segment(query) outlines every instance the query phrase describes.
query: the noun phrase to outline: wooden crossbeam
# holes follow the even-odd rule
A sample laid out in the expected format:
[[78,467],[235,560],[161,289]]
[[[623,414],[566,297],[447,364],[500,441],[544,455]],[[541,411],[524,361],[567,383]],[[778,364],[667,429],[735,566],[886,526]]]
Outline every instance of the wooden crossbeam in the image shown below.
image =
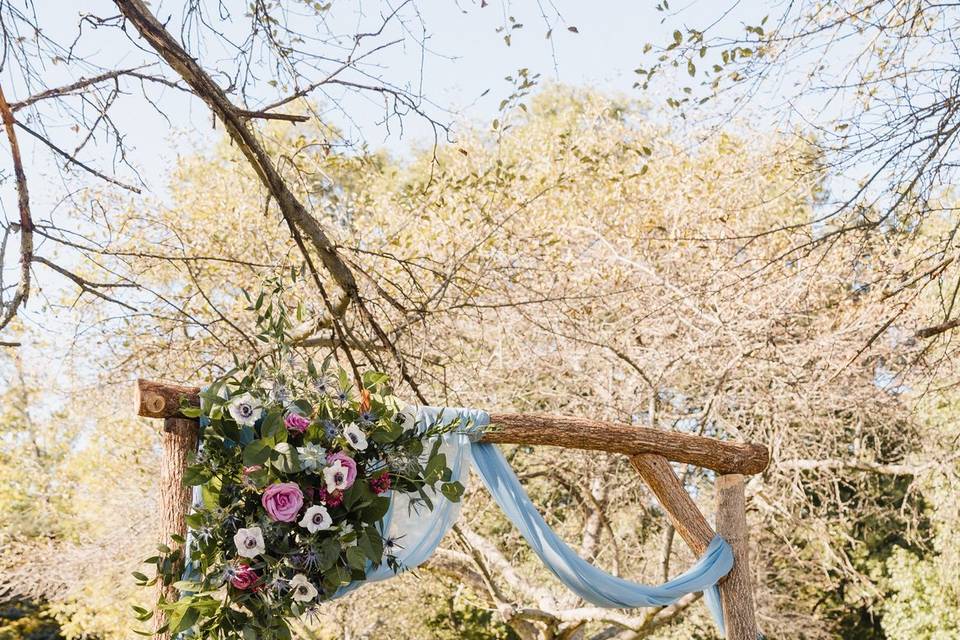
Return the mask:
[[[767,447],[759,444],[722,441],[712,438],[590,419],[548,415],[504,413],[490,413],[491,427],[482,438],[483,442],[550,446],[603,451],[628,455],[655,454],[672,461],[690,464],[725,474],[751,475],[761,473],[770,462]],[[199,404],[199,388],[142,380],[137,383],[136,409],[139,415],[154,418],[180,417],[182,402],[194,406]]]

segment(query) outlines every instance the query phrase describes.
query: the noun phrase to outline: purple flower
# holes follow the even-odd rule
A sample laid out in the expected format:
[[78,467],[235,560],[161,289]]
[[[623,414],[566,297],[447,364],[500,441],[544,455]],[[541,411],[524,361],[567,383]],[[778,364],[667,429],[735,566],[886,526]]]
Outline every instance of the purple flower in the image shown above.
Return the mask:
[[326,419],[323,423],[323,427],[325,435],[328,439],[332,440],[336,438],[339,434],[339,428],[334,422]]
[[259,576],[249,565],[240,564],[233,572],[230,578],[230,582],[233,587],[240,590],[245,590],[254,586],[259,581]]
[[275,483],[269,486],[262,495],[261,502],[268,514],[274,521],[293,522],[296,518],[303,504],[303,495],[297,483],[290,482],[288,483]]
[[310,420],[304,416],[296,413],[289,413],[284,420],[284,424],[289,433],[302,434],[306,431],[310,424]]

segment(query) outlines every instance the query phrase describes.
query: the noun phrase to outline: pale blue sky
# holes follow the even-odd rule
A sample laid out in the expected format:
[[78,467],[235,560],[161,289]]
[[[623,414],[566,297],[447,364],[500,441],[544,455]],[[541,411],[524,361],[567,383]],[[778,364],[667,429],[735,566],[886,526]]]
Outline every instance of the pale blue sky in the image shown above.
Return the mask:
[[[657,90],[643,96],[631,87],[637,76],[632,71],[645,60],[641,50],[646,41],[666,42],[679,21],[671,19],[665,27],[653,0],[605,2],[522,2],[507,4],[493,0],[484,9],[474,2],[421,2],[419,9],[427,31],[428,52],[422,57],[413,37],[380,59],[389,78],[398,84],[423,82],[423,94],[437,106],[433,111],[441,119],[492,120],[499,102],[509,90],[505,77],[523,66],[547,79],[657,100],[665,96]],[[170,121],[164,120],[136,95],[120,100],[112,112],[130,147],[130,160],[142,173],[151,192],[162,195],[165,175],[172,166],[178,153],[204,147],[220,133],[213,129],[209,111],[199,100],[168,89],[150,88],[149,93],[162,105]],[[429,140],[429,129],[415,117],[407,118],[405,136],[394,126],[390,134],[376,124],[383,111],[378,101],[342,91],[329,94],[349,111],[350,119],[332,109],[328,116],[355,136],[358,132],[372,146],[382,146],[399,153]],[[114,29],[87,30],[78,50],[106,68],[137,65],[151,58],[136,49]],[[39,5],[58,8],[40,16],[51,37],[69,41],[75,34],[82,13],[105,16],[117,13],[108,0],[63,3],[59,0],[40,0]],[[30,173],[46,177],[31,182],[33,200],[49,208],[62,195],[63,185],[54,177],[47,150],[36,148],[31,140],[23,142]],[[376,27],[381,4],[339,1],[332,10],[335,27],[347,34]],[[68,83],[82,75],[64,65],[50,64],[46,72],[48,84]],[[11,64],[4,79],[11,101],[32,93],[15,75]],[[706,22],[711,12],[728,3],[694,2],[696,20]],[[763,12],[760,2],[741,3],[736,11],[757,21]],[[161,19],[178,11],[183,2],[152,2]],[[510,24],[510,16],[525,27],[511,30],[511,46],[507,47],[498,28]],[[99,164],[109,169],[114,148],[103,144]],[[53,132],[67,149],[75,142],[65,127]],[[210,69],[222,53],[212,46],[202,56]],[[405,24],[412,30],[420,27],[407,7]],[[12,202],[4,192],[3,205],[8,216]],[[267,102],[282,96],[283,92],[263,96]],[[552,26],[554,35],[548,41],[544,34]],[[580,33],[569,33],[568,26],[575,26]],[[117,175],[132,180],[121,168]]]
[[[417,5],[427,32],[427,54],[423,56],[413,36],[378,59],[389,79],[398,85],[423,83],[422,93],[437,106],[433,112],[441,120],[490,121],[511,86],[503,79],[523,66],[549,80],[661,102],[666,94],[662,86],[644,95],[631,88],[636,76],[633,70],[645,60],[641,50],[647,41],[662,43],[683,23],[673,18],[664,26],[654,0],[593,2],[563,0],[505,3],[493,0],[483,9],[478,2],[433,0]],[[120,99],[110,113],[127,140],[128,159],[145,181],[144,196],[164,199],[168,175],[178,155],[206,148],[222,134],[213,127],[209,110],[198,99],[170,88],[150,86],[147,93],[164,109],[166,120],[135,92]],[[81,184],[104,185],[84,174],[72,171],[73,180],[65,182],[49,151],[27,136],[20,135],[35,221],[53,218],[62,226],[82,230],[84,211],[64,197]],[[340,103],[349,116],[331,109],[327,117],[355,137],[360,136],[374,147],[384,147],[399,155],[413,147],[430,144],[429,128],[415,118],[407,118],[403,137],[395,126],[390,134],[376,124],[382,115],[382,104],[347,91],[327,95],[327,100]],[[133,46],[115,27],[92,31],[86,24],[75,53],[93,61],[101,69],[132,67],[155,58]],[[46,36],[63,43],[74,40],[83,13],[103,17],[117,14],[110,0],[36,0]],[[346,34],[377,29],[381,3],[336,0],[332,11],[335,30]],[[62,333],[71,323],[61,323],[45,304],[36,282],[33,297],[23,317],[29,327],[53,340],[71,341]],[[123,166],[114,166],[114,145],[109,143],[87,149],[86,162],[125,182],[135,182],[135,175]],[[50,112],[43,125],[58,144],[71,151],[82,140],[83,132],[70,131],[71,116]],[[63,85],[98,71],[46,60],[43,77],[47,86]],[[27,86],[10,60],[0,79],[9,101],[20,100],[42,88]],[[700,1],[681,6],[703,24],[728,4]],[[51,298],[72,286],[40,266],[38,283]],[[209,43],[200,55],[207,69],[228,68],[227,52]],[[12,180],[0,185],[0,204],[5,218],[16,219],[16,198]],[[184,4],[181,0],[154,0],[151,5],[162,21],[173,13],[170,25],[178,24],[177,13]],[[756,22],[765,13],[760,0],[736,4],[738,14]],[[402,24],[394,20],[395,37],[421,26],[409,4]],[[511,42],[508,48],[499,27],[509,26],[511,16],[524,27],[510,30]],[[4,269],[8,278],[15,276],[16,253],[9,251]],[[264,103],[286,95],[264,86]],[[55,247],[39,243],[39,254],[52,252]],[[8,167],[8,152],[0,151],[0,163]],[[60,254],[56,260],[70,265],[72,257]],[[552,39],[544,38],[552,26]]]

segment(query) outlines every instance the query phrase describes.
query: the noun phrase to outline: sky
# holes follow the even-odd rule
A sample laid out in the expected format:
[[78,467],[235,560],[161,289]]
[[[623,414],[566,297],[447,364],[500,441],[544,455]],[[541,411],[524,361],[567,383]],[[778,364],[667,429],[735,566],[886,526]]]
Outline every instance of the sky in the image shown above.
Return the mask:
[[[505,3],[496,0],[461,2],[436,1],[405,5],[376,42],[403,40],[372,59],[376,70],[397,85],[417,89],[430,101],[429,110],[438,120],[452,122],[488,122],[496,116],[499,103],[512,90],[505,78],[525,67],[542,79],[659,102],[666,94],[641,93],[632,87],[637,77],[633,70],[646,60],[642,52],[645,42],[665,43],[683,22],[656,9],[656,1],[587,2],[566,0]],[[82,158],[89,164],[122,182],[139,185],[144,199],[166,202],[167,180],[180,155],[206,150],[223,135],[201,100],[171,88],[149,86],[147,95],[164,109],[162,115],[135,92],[121,97],[110,112],[123,136],[131,169],[117,162],[114,144],[98,139],[88,145]],[[41,72],[47,87],[64,85],[102,70],[137,66],[155,59],[150,52],[139,49],[117,28],[94,29],[84,15],[107,17],[118,13],[109,0],[35,0],[44,35],[59,42],[78,41],[74,53],[93,62],[97,68],[64,63],[49,55]],[[433,142],[427,122],[408,116],[403,127],[382,127],[383,105],[375,99],[343,90],[311,96],[328,107],[323,115],[352,137],[402,157]],[[86,212],[66,196],[84,184],[97,184],[97,180],[75,170],[66,172],[48,149],[21,133],[21,144],[35,221],[53,219],[64,226],[81,226]],[[42,290],[36,289],[24,316],[25,324],[55,343],[69,323],[61,324],[46,303],[74,286],[39,266],[36,274]],[[329,18],[332,31],[346,35],[376,30],[384,13],[397,3],[335,0]],[[185,35],[191,50],[222,84],[232,63],[232,52],[208,38],[202,48],[196,45],[188,33],[174,28],[175,35]],[[42,126],[66,150],[81,143],[84,133],[70,130],[70,115],[50,110],[42,122],[29,121],[32,127]],[[29,83],[10,59],[0,74],[0,83],[11,103],[24,98],[43,88]],[[0,182],[0,209],[7,220],[18,218],[14,180]],[[150,5],[161,20],[177,26],[183,0],[155,0]],[[679,7],[702,23],[730,4],[700,1]],[[251,98],[266,104],[286,95],[284,88],[273,88],[263,82]],[[763,2],[732,3],[743,17],[756,22],[764,13]],[[9,157],[5,138],[0,141],[0,169],[9,177]],[[9,251],[4,268],[8,283],[16,273],[16,253]],[[57,248],[39,243],[38,254],[53,253]],[[247,6],[238,0],[224,0],[230,8]],[[73,257],[60,254],[54,258],[69,265]],[[211,0],[205,4],[210,12],[218,6]],[[260,70],[267,80],[271,71]]]
[[[477,2],[419,2],[418,13],[426,30],[426,52],[416,46],[421,25],[409,4],[392,24],[395,33],[381,40],[406,37],[407,42],[391,47],[377,60],[387,78],[399,85],[418,88],[434,105],[430,111],[443,121],[489,121],[495,116],[499,102],[510,90],[505,77],[524,67],[548,80],[659,101],[664,95],[640,93],[631,87],[637,78],[633,70],[644,60],[642,49],[645,42],[668,42],[677,18],[660,24],[667,14],[656,10],[655,1],[574,2],[570,1],[507,3],[492,1],[482,9]],[[130,161],[146,178],[146,189],[158,195],[164,192],[164,176],[172,169],[178,154],[206,147],[222,133],[214,128],[208,109],[197,99],[170,89],[150,89],[150,94],[167,112],[168,122],[136,95],[120,100],[112,112],[130,147]],[[431,131],[425,120],[409,117],[402,132],[394,123],[389,132],[377,123],[383,117],[382,103],[346,90],[313,97],[343,105],[343,110],[330,108],[325,115],[353,137],[362,137],[372,148],[381,147],[401,155],[431,142]],[[92,31],[85,25],[78,51],[106,68],[137,65],[152,58],[135,48],[116,28]],[[83,14],[107,16],[117,12],[107,0],[64,3],[59,0],[39,0],[39,5],[59,8],[40,16],[50,36],[66,42],[75,37]],[[336,30],[348,34],[377,28],[385,3],[338,0],[330,12]],[[55,206],[64,188],[54,177],[49,152],[26,139],[23,150],[33,172],[52,178],[32,181],[32,198],[46,206]],[[52,64],[44,71],[49,85],[74,81],[80,75],[70,65]],[[229,53],[208,44],[200,54],[207,67],[228,70],[230,65],[217,63]],[[151,3],[160,19],[173,15],[173,25],[183,1]],[[4,73],[17,91],[8,99],[17,100],[33,91],[18,81],[12,64]],[[105,144],[89,158],[108,168],[113,160],[113,145]],[[738,12],[757,21],[764,11],[761,4],[738,3]],[[706,20],[719,3],[693,2],[698,21]],[[266,103],[283,95],[282,91],[262,92]],[[4,211],[9,217],[14,201],[3,198]],[[66,131],[58,131],[67,148],[72,141]],[[119,168],[120,175],[133,182],[135,177]],[[504,42],[504,33],[510,33],[510,46]],[[518,23],[522,28],[502,29]]]

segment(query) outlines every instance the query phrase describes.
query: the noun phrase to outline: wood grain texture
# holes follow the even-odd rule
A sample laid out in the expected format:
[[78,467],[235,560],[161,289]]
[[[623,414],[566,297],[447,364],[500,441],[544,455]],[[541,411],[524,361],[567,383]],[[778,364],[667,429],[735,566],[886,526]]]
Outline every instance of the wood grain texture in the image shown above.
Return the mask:
[[199,406],[199,388],[154,381],[139,379],[136,386],[135,405],[138,415],[153,418],[165,418],[184,417],[180,414],[181,402],[184,401],[191,406]]
[[[160,468],[160,525],[164,543],[174,550],[178,545],[171,538],[171,534],[186,535],[186,518],[190,503],[190,489],[183,484],[184,473],[187,467],[187,455],[196,447],[197,426],[195,421],[181,418],[166,418],[161,436],[162,454]],[[175,601],[179,594],[171,586],[158,583],[159,594],[165,597],[167,601]],[[155,629],[159,629],[166,621],[164,614],[158,609],[155,613]],[[168,634],[161,634],[157,637],[168,638]]]
[[681,483],[667,459],[662,456],[653,454],[641,454],[630,458],[630,462],[651,489],[668,515],[676,531],[698,557],[705,552],[715,534],[703,515]]
[[542,445],[622,453],[630,456],[646,453],[658,454],[672,461],[687,463],[725,473],[757,474],[765,469],[770,459],[766,447],[756,444],[729,442],[694,435],[582,418],[547,415],[492,413],[490,422],[495,428],[484,435],[483,442]]
[[[722,441],[705,437],[583,418],[533,414],[491,413],[491,427],[483,437],[483,442],[551,446],[612,452],[632,456],[648,453],[660,455],[669,460],[691,464],[723,474],[736,473],[750,475],[762,472],[770,461],[766,446],[757,444]],[[192,405],[198,404],[198,388],[140,380],[137,384],[137,410],[139,415],[149,417],[178,417],[182,398]]]
[[744,478],[741,474],[720,475],[716,480],[717,502],[717,532],[724,537],[733,549],[734,565],[731,571],[719,584],[720,593],[726,630],[727,640],[757,640],[757,628],[755,619],[753,595],[749,563],[749,538],[745,509]]

